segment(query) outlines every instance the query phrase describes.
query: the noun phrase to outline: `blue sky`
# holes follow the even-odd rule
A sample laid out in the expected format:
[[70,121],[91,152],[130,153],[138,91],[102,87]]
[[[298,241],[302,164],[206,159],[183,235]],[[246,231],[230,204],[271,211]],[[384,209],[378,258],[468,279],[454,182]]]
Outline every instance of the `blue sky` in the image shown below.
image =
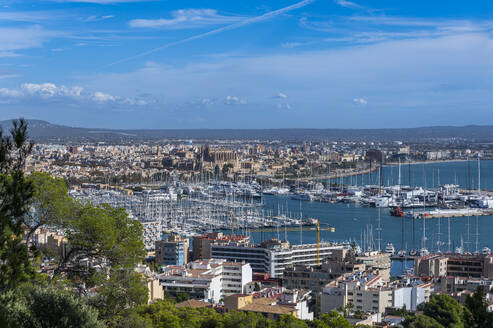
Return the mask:
[[493,124],[493,1],[485,1],[329,0],[210,1],[68,0],[0,0],[0,120],[22,116],[75,126],[121,128],[280,128],[284,127],[349,128],[404,127],[445,125]]

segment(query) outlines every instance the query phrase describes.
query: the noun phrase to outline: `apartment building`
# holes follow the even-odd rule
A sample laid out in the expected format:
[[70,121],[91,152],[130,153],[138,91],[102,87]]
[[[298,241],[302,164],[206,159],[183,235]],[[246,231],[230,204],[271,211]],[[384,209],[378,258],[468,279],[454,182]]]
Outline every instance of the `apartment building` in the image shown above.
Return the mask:
[[430,255],[416,258],[414,265],[416,275],[421,276],[435,277],[448,276],[471,278],[482,278],[493,279],[493,255],[489,254],[432,254]]
[[172,295],[183,294],[188,294],[191,299],[205,300],[216,303],[225,296],[238,293],[245,293],[247,284],[252,281],[252,269],[248,263],[228,262],[221,259],[210,259],[208,260],[199,260],[192,262],[187,265],[169,265],[162,268],[163,273],[159,275],[160,284],[165,292]]
[[440,254],[436,255],[432,254],[415,259],[415,274],[419,276],[436,277],[447,276],[447,265],[448,257]]
[[188,257],[189,243],[188,239],[180,237],[178,234],[172,233],[167,236],[165,240],[159,240],[155,242],[155,258],[156,264],[161,265],[185,265],[188,261]]
[[427,300],[427,294],[429,294],[429,284],[425,284],[418,280],[411,281],[407,280],[399,282],[390,283],[380,276],[369,273],[359,273],[344,276],[326,285],[323,289],[320,297],[322,313],[327,313],[351,303],[354,310],[358,310],[369,313],[384,313],[387,307],[400,308],[406,307],[411,310],[416,310],[418,306]]
[[[285,268],[293,265],[300,264],[309,266],[317,264],[317,244],[311,244],[291,245],[286,241],[281,241],[277,239],[269,239],[258,245],[238,245],[233,243],[223,244],[215,243],[211,245],[211,258],[223,258],[229,261],[242,261],[250,263],[254,272],[269,273],[272,278],[279,278],[283,276]],[[333,251],[350,247],[347,245],[341,245],[330,243],[320,243],[319,248],[319,258],[321,262],[330,257]]]
[[298,264],[285,268],[282,278],[282,285],[287,288],[292,289],[309,289],[315,292],[320,292],[326,284],[345,274],[360,271],[365,271],[366,267],[365,263],[355,261],[354,253],[349,249],[343,248],[333,250],[330,258],[320,265],[316,265],[310,266]]
[[377,313],[383,313],[387,307],[393,306],[392,299],[392,290],[385,287],[385,283],[382,277],[358,273],[347,277],[341,281],[336,281],[323,288],[321,296],[321,313],[327,313],[340,307],[345,306],[349,303],[353,304],[355,310],[359,310],[364,312]]
[[193,237],[192,244],[192,248],[193,250],[192,255],[194,260],[201,259],[211,259],[211,244],[217,243],[220,244],[228,244],[245,245],[249,243],[249,236],[226,235],[221,232],[213,232],[215,233],[210,233]]
[[231,295],[225,298],[224,302],[226,311],[238,311],[258,313],[272,320],[276,320],[283,315],[291,315],[298,318],[298,311],[295,307],[278,305],[277,303],[277,299],[271,298],[255,298],[251,295],[239,294]]

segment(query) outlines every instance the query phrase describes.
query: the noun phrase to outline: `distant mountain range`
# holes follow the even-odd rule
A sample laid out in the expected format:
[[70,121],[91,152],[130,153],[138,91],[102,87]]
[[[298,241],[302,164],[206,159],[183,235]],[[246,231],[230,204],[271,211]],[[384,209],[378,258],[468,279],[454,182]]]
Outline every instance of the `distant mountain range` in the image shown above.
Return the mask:
[[[54,124],[40,120],[27,120],[29,124],[29,135],[36,140],[79,140],[104,141],[157,139],[233,139],[256,140],[275,140],[292,141],[313,140],[384,141],[435,141],[454,138],[472,141],[493,142],[493,126],[478,126],[474,125],[458,127],[452,126],[439,126],[412,128],[366,129],[298,129],[294,128],[276,129],[99,129],[72,127]],[[11,120],[0,121],[2,128],[7,129],[11,127]]]

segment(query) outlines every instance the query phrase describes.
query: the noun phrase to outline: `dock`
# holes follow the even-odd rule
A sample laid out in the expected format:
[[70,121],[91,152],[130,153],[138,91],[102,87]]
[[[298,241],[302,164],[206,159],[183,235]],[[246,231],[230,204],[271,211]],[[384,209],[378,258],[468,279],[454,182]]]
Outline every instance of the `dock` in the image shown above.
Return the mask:
[[389,258],[393,261],[413,261],[418,257],[420,257],[417,255],[413,256],[409,255],[401,256],[397,255],[393,255]]
[[445,218],[458,217],[481,216],[486,216],[493,215],[493,209],[442,209],[440,210],[436,210],[425,212],[416,212],[412,215],[416,218],[421,218],[419,219],[426,218]]

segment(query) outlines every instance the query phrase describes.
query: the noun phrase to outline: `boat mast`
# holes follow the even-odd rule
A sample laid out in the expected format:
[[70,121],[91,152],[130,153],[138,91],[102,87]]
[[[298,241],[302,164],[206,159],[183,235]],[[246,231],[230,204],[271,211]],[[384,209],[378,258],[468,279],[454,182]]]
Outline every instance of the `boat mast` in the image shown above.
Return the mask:
[[414,215],[414,206],[413,202],[414,196],[414,191],[412,187],[411,189],[411,162],[409,159],[408,166],[408,176],[409,184],[411,191],[411,204],[412,224],[412,231],[413,247],[415,251],[416,249],[416,240],[415,227],[416,219]]
[[[405,240],[404,242],[405,237],[404,226],[404,222],[405,218],[403,216],[401,219],[401,244],[402,250],[405,250],[405,244],[404,246]],[[398,180],[399,188],[398,193],[398,197],[400,201],[401,199],[401,161],[399,157],[399,161]]]
[[448,253],[451,253],[451,239],[450,222],[450,216],[448,219]]
[[480,162],[480,156],[478,152],[478,193],[479,197],[481,194],[481,190],[480,185],[481,179]]
[[438,217],[438,225],[437,242],[438,249],[436,250],[439,252],[441,252],[441,220],[439,215]]
[[377,240],[377,249],[380,253],[381,249],[381,233],[382,229],[381,224],[381,207],[379,207],[378,210],[378,226],[377,231],[378,229]]
[[423,168],[424,186],[423,207],[423,230],[422,245],[422,249],[425,249],[426,247],[426,213],[426,204],[427,188],[426,183],[425,164],[423,164]]
[[399,186],[398,195],[400,198],[401,188],[401,161],[399,157],[398,173],[398,184]]
[[475,253],[478,254],[479,252],[478,244],[479,242],[479,230],[478,226],[479,220],[477,214],[476,216],[476,228],[475,245]]

